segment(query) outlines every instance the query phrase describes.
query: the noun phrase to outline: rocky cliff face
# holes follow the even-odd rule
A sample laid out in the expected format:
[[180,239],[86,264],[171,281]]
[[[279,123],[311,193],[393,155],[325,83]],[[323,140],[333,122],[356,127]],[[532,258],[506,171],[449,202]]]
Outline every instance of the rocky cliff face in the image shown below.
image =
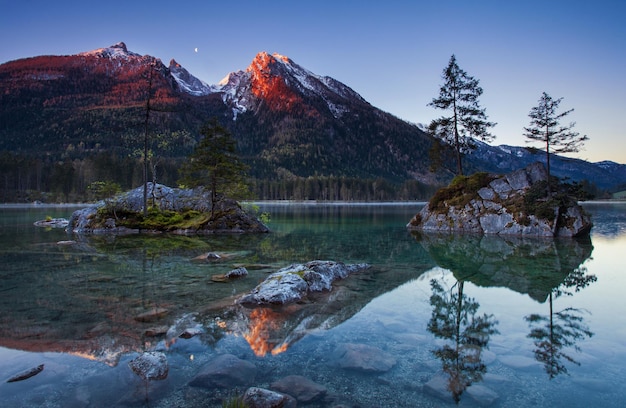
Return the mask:
[[408,230],[442,232],[459,232],[550,237],[562,236],[571,237],[588,234],[592,226],[591,220],[574,199],[561,191],[554,191],[551,195],[547,194],[548,173],[542,163],[534,163],[525,168],[506,175],[497,176],[492,174],[480,173],[467,177],[457,177],[449,186],[438,191],[430,201],[407,225]]

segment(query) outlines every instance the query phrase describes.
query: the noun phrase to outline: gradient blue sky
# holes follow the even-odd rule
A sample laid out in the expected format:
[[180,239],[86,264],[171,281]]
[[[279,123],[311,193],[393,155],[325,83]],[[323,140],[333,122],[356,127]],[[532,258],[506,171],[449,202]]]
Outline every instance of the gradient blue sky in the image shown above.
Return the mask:
[[215,84],[230,72],[245,69],[259,51],[281,53],[315,74],[330,76],[350,86],[372,104],[403,119],[416,123],[427,123],[442,113],[426,105],[438,94],[443,69],[453,53],[460,67],[479,80],[485,92],[480,100],[490,120],[499,123],[492,131],[497,137],[493,144],[527,145],[522,128],[529,125],[528,114],[544,90],[555,98],[563,97],[562,109],[576,109],[565,120],[577,122],[575,130],[590,137],[583,151],[573,156],[592,161],[611,160],[626,164],[626,146],[623,122],[626,117],[626,0],[568,0],[482,1],[478,0],[294,1],[132,1],[80,1],[0,0],[0,63],[36,55],[67,55],[104,47],[123,41],[131,51],[155,56],[167,63],[173,58],[206,83]]

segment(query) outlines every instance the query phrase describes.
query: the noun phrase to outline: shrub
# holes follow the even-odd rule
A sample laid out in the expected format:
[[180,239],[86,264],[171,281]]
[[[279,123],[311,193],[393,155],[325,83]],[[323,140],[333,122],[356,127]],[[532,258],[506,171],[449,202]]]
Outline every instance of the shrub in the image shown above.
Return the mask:
[[429,208],[433,211],[442,213],[447,211],[447,206],[463,207],[476,197],[477,192],[482,188],[487,186],[496,176],[484,172],[480,172],[469,176],[456,176],[447,187],[439,189],[434,195],[429,202]]

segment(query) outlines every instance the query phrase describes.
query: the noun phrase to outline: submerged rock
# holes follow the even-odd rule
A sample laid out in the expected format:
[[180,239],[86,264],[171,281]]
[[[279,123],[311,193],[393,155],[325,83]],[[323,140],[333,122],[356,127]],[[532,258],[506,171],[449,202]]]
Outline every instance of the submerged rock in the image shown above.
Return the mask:
[[305,377],[298,375],[291,375],[280,379],[270,385],[270,388],[293,397],[299,402],[305,403],[309,403],[319,399],[325,396],[327,392],[327,390],[325,386],[318,384]]
[[287,304],[299,301],[310,292],[318,292],[331,289],[334,281],[338,279],[342,279],[353,273],[370,267],[366,264],[353,264],[347,265],[341,262],[329,261],[312,261],[305,264],[293,264],[269,275],[266,279],[248,294],[239,299],[238,303],[246,306],[277,305]]
[[250,408],[293,408],[297,407],[297,403],[295,399],[289,395],[283,394],[278,392],[256,387],[249,387],[246,391],[243,397],[243,402]]
[[455,178],[449,186],[439,190],[424,208],[410,220],[407,226],[408,230],[431,232],[459,232],[510,235],[552,237],[571,237],[588,235],[592,226],[590,218],[578,204],[574,198],[561,191],[555,191],[551,197],[546,194],[548,174],[542,163],[534,163],[525,168],[506,175],[496,175],[484,173],[478,173],[472,176]]
[[135,320],[139,322],[153,322],[158,320],[162,318],[168,314],[170,310],[163,308],[155,307],[145,312],[135,316]]
[[251,385],[256,377],[257,368],[253,363],[240,359],[231,354],[223,354],[206,364],[194,378],[190,381],[189,385],[197,387],[208,388],[230,388],[243,385]]
[[39,227],[56,228],[66,228],[69,223],[68,219],[62,218],[51,218],[53,219],[40,220],[35,222],[34,225]]
[[244,277],[248,275],[248,270],[244,267],[239,267],[234,269],[233,269],[225,274],[212,275],[211,280],[217,282],[228,282],[232,280]]
[[388,371],[395,366],[397,360],[390,354],[376,347],[364,344],[346,343],[339,345],[332,354],[333,363],[342,368],[372,373],[380,373]]
[[22,381],[30,378],[38,374],[43,371],[44,367],[44,364],[42,364],[38,366],[28,370],[21,372],[13,376],[7,380],[7,383],[16,382]]

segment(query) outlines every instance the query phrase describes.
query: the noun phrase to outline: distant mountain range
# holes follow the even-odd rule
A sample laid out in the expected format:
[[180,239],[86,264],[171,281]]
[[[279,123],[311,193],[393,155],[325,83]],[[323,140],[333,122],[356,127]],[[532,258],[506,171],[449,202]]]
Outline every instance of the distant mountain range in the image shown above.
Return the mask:
[[[374,107],[348,86],[330,77],[315,75],[283,55],[260,52],[245,70],[229,73],[219,84],[209,85],[195,77],[173,59],[167,67],[159,59],[130,52],[124,43],[69,56],[39,56],[0,64],[0,151],[30,156],[44,156],[55,160],[78,159],[108,152],[126,156],[138,146],[145,128],[146,104],[151,79],[150,99],[152,109],[149,126],[151,133],[164,135],[167,147],[158,154],[171,157],[185,157],[198,139],[199,127],[212,117],[218,117],[237,140],[240,154],[251,166],[251,175],[259,179],[286,180],[311,177],[343,177],[386,180],[395,183],[413,179],[431,185],[444,183],[454,175],[448,171],[430,172],[429,152],[434,139],[419,127]],[[544,159],[544,154],[520,147],[479,144],[479,149],[465,159],[469,169],[504,173]],[[603,188],[626,184],[626,165],[609,162],[591,163],[580,160],[555,157],[551,162],[553,174],[578,181],[585,179]]]

